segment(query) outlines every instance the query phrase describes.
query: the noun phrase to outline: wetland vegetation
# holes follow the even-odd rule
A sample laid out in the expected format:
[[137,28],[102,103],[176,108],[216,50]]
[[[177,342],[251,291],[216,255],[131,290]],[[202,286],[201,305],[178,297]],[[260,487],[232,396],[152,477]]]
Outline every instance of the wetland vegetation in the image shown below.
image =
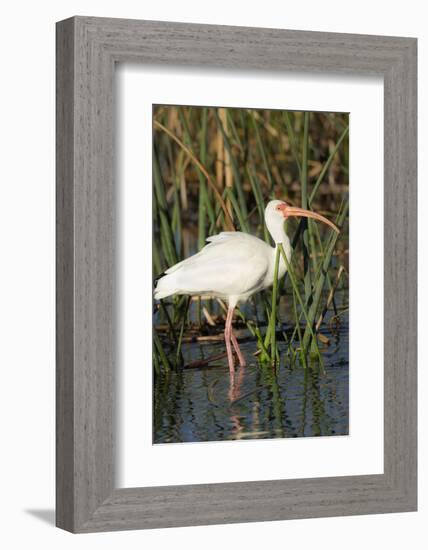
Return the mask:
[[196,297],[176,296],[153,302],[153,443],[255,438],[343,435],[348,433],[348,365],[349,261],[348,214],[349,116],[345,113],[303,112],[157,105],[153,111],[153,276],[154,282],[169,267],[201,249],[207,237],[224,231],[239,230],[270,241],[263,214],[268,201],[276,197],[292,205],[315,210],[336,223],[340,234],[307,218],[286,220],[286,231],[292,242],[293,252],[285,277],[275,280],[272,288],[256,294],[236,312],[234,326],[247,362],[247,367],[237,368],[235,384],[230,383],[223,337],[227,304],[209,296]]

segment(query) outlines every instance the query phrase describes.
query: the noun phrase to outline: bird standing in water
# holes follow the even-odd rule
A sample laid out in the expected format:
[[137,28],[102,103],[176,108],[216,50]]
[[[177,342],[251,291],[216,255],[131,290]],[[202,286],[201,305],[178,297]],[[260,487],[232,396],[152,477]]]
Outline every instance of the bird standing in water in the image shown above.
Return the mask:
[[[261,239],[246,233],[236,231],[224,232],[207,238],[208,243],[201,251],[169,268],[159,280],[154,291],[154,298],[160,299],[173,295],[207,295],[225,300],[229,303],[224,334],[230,373],[234,373],[233,345],[241,367],[247,364],[232,329],[233,312],[239,302],[244,302],[255,293],[272,286],[274,279],[274,271],[277,245],[282,244],[287,260],[291,260],[292,248],[284,227],[285,219],[294,216],[311,218],[322,222],[339,232],[334,223],[318,213],[289,205],[282,200],[271,200],[265,208],[265,222],[275,246],[271,246]],[[279,263],[278,278],[283,277],[287,269],[285,262],[281,255]]]

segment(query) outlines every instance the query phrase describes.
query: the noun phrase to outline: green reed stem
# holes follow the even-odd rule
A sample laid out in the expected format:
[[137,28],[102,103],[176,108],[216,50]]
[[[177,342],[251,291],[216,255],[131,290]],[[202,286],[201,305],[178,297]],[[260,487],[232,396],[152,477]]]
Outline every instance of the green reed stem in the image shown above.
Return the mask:
[[243,212],[240,207],[237,201],[232,189],[226,187],[226,196],[230,201],[232,205],[233,210],[236,214],[241,230],[248,233],[250,232],[248,223],[246,217],[244,217]]
[[267,179],[270,192],[272,192],[273,188],[273,180],[271,174],[270,169],[262,139],[261,138],[257,123],[255,119],[254,115],[250,110],[249,113],[250,119],[255,132],[256,140],[260,155],[261,156]]
[[263,192],[258,178],[253,167],[248,165],[247,166],[247,172],[250,183],[256,203],[259,215],[259,218],[263,227],[263,233],[264,239],[268,244],[270,241],[270,237],[266,225],[264,221],[264,213],[265,205],[263,197]]
[[182,343],[184,332],[185,327],[187,319],[187,315],[189,307],[191,301],[191,297],[189,296],[186,301],[186,303],[182,317],[180,330],[175,357],[175,362],[177,367],[183,364],[182,349]]
[[154,327],[153,332],[153,338],[155,346],[156,349],[161,363],[166,371],[170,371],[170,364],[164,350],[160,339],[156,332],[156,330]]
[[154,370],[156,374],[156,375],[160,375],[161,370],[158,356],[155,350],[153,350],[153,356]]
[[154,149],[153,156],[153,175],[156,199],[156,201],[158,208],[158,215],[160,222],[160,227],[161,237],[163,244],[163,249],[167,263],[169,267],[177,262],[177,255],[171,221],[169,216],[168,207],[165,194],[156,151]]
[[175,342],[177,342],[177,336],[174,325],[169,314],[168,309],[164,302],[161,298],[160,302],[160,306],[164,314],[168,324],[170,331],[172,337]]
[[[298,288],[297,280],[292,267],[287,257],[283,248],[282,243],[279,243],[278,246],[280,248],[281,254],[286,264],[292,286],[295,293],[300,306],[305,318],[309,332],[316,342],[315,336],[314,332],[310,323],[310,318],[300,294]],[[323,360],[319,351],[318,346],[316,346],[316,352],[319,359],[321,365],[323,364]],[[303,350],[306,354],[307,345],[303,339]]]
[[[181,257],[182,251],[182,233],[181,210],[181,206],[179,190],[181,182],[182,173],[177,173],[176,181],[173,185],[173,212],[171,224],[173,230],[174,236],[175,248],[177,252],[179,257]],[[181,167],[180,170],[184,171],[184,167]]]
[[301,176],[302,169],[301,166],[298,151],[298,147],[296,138],[295,133],[291,121],[289,112],[285,111],[284,114],[284,119],[286,124],[288,136],[292,153],[295,161],[298,168],[299,175]]
[[274,278],[272,292],[272,306],[270,318],[270,339],[271,361],[273,365],[276,361],[277,348],[276,343],[276,331],[277,309],[277,302],[278,280],[278,275],[280,254],[280,250],[278,246],[277,246],[276,250],[274,272]]
[[[303,141],[302,156],[301,185],[301,200],[302,208],[307,209],[308,207],[308,160],[309,138],[309,112],[304,112],[304,119]],[[302,233],[303,249],[304,277],[305,298],[308,299],[311,293],[310,251],[310,232],[307,218],[303,218],[303,235]]]
[[305,369],[307,368],[307,364],[306,355],[304,352],[302,336],[300,325],[300,316],[298,315],[296,301],[296,296],[294,290],[293,292],[293,307],[295,322],[295,331],[297,328],[297,331],[299,342],[300,351],[299,354],[302,362]]
[[265,346],[262,335],[261,336],[260,330],[257,324],[252,321],[247,319],[245,315],[239,307],[236,307],[235,311],[237,316],[239,316],[245,324],[247,328],[250,332],[257,340],[259,349],[261,350],[262,357],[269,360],[269,356],[267,348]]
[[242,142],[240,138],[237,130],[236,125],[231,114],[231,109],[227,109],[227,117],[228,125],[231,130],[234,140],[236,144],[239,148],[241,152],[244,152],[244,148]]
[[[199,183],[198,219],[198,248],[199,250],[205,245],[207,220],[207,203],[209,203],[205,179],[201,171],[197,168]],[[202,113],[200,141],[200,155],[201,163],[205,165],[206,161],[207,126],[207,115],[208,111],[207,108],[203,108]]]

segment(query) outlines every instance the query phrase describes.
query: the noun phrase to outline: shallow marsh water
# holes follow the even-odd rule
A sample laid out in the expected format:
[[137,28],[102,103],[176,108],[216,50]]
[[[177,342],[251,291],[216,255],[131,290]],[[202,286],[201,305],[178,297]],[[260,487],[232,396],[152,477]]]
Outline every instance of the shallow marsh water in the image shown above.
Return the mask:
[[[283,345],[280,364],[275,368],[260,365],[254,355],[256,344],[253,338],[241,339],[241,348],[249,365],[243,368],[236,367],[234,383],[231,383],[226,357],[213,361],[207,368],[186,368],[181,371],[155,377],[154,390],[153,443],[217,441],[224,440],[281,438],[348,435],[349,426],[349,404],[348,381],[349,377],[348,334],[348,315],[346,311],[341,317],[341,324],[333,333],[326,332],[331,344],[323,350],[324,372],[320,372],[319,367],[303,369],[299,363],[292,367]],[[202,358],[221,355],[224,351],[224,342],[210,343],[188,343],[183,346],[184,363],[189,364]]]

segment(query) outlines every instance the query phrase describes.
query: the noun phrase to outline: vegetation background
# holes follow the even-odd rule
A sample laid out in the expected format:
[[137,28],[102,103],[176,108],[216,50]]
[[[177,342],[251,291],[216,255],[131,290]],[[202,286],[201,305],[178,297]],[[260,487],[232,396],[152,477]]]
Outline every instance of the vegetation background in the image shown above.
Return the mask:
[[[166,268],[200,250],[209,235],[233,229],[252,233],[269,242],[270,238],[264,223],[264,207],[271,198],[279,198],[293,205],[316,210],[336,222],[341,228],[340,238],[331,230],[309,220],[287,221],[287,230],[296,251],[285,279],[274,283],[274,288],[254,297],[252,303],[238,312],[239,321],[257,342],[257,356],[261,362],[279,363],[279,342],[285,342],[283,350],[293,364],[301,364],[305,369],[310,364],[323,368],[322,347],[328,346],[330,338],[321,331],[328,310],[335,312],[329,321],[329,329],[333,331],[342,314],[347,311],[348,265],[349,117],[348,113],[306,112],[229,108],[156,105],[153,110],[153,188],[153,276],[155,281]],[[156,372],[183,367],[182,345],[184,341],[222,338],[225,305],[218,300],[177,297],[155,305],[154,324],[154,366]],[[338,308],[335,297],[341,290],[346,295]]]

